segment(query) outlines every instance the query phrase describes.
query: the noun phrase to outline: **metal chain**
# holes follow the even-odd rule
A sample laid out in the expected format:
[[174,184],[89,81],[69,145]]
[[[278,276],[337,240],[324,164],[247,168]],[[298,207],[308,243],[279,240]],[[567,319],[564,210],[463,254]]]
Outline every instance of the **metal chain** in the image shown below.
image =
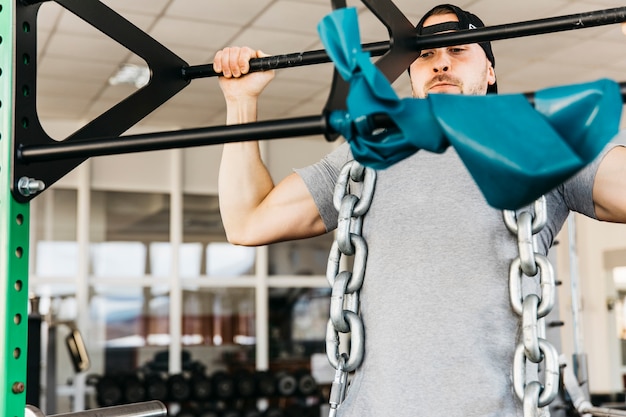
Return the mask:
[[[522,342],[517,346],[513,363],[513,383],[515,392],[523,404],[524,417],[535,417],[549,414],[543,408],[552,402],[558,394],[559,384],[559,362],[557,349],[545,339],[546,326],[544,317],[548,315],[554,306],[556,287],[553,267],[547,257],[537,252],[536,234],[544,228],[547,222],[547,209],[545,197],[542,197],[534,203],[534,216],[528,209],[518,213],[508,210],[503,211],[504,221],[509,231],[517,236],[519,256],[511,262],[509,277],[510,300],[513,310],[522,318]],[[539,294],[530,293],[525,294],[523,282],[524,278],[534,280],[537,274],[539,282]],[[542,383],[526,372],[531,363],[536,364],[537,371],[543,362],[544,379]]]
[[[360,366],[364,353],[364,326],[359,314],[359,292],[363,283],[368,250],[367,245],[362,235],[363,217],[369,209],[373,197],[376,179],[376,173],[373,169],[367,168],[354,161],[349,161],[341,170],[334,191],[333,203],[339,214],[335,240],[331,248],[327,266],[326,277],[332,289],[330,309],[330,318],[327,325],[326,338],[326,350],[329,361],[336,370],[335,377],[331,387],[329,417],[335,417],[338,406],[344,401],[348,380],[348,374]],[[348,335],[349,352],[340,353],[340,333]],[[352,271],[342,270],[341,261],[346,256],[353,256]],[[362,183],[360,197],[351,193],[351,184]]]
[[[557,349],[545,339],[545,317],[554,308],[556,287],[553,268],[546,256],[537,253],[535,235],[545,227],[547,220],[546,199],[542,197],[534,203],[534,215],[528,211],[516,212],[507,210],[503,212],[504,221],[509,231],[517,236],[519,255],[511,264],[509,277],[510,299],[513,310],[521,317],[523,332],[522,341],[516,349],[513,366],[513,383],[515,392],[523,403],[524,417],[536,417],[544,414],[542,410],[557,397],[559,385],[559,364]],[[331,387],[329,417],[335,417],[337,409],[344,399],[348,382],[348,374],[360,366],[364,352],[364,326],[359,314],[359,292],[363,283],[367,254],[367,245],[361,234],[364,215],[370,207],[374,192],[376,177],[375,171],[362,166],[355,161],[350,161],[342,169],[335,187],[333,203],[339,214],[336,236],[329,255],[326,276],[332,288],[330,315],[326,335],[326,348],[328,359],[336,370],[335,377]],[[538,365],[545,363],[543,384],[527,375],[528,361]],[[522,279],[526,276],[532,278],[539,274],[539,294],[525,294]],[[349,334],[349,352],[340,353],[339,333]],[[342,270],[340,265],[344,256],[354,256],[352,271]],[[351,193],[350,184],[362,182],[361,198]]]

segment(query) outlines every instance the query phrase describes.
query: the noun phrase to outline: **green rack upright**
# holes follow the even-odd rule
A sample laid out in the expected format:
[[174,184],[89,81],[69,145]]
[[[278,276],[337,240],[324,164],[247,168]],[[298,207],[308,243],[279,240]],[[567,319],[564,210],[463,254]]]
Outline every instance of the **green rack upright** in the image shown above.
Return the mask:
[[[0,415],[8,417],[23,417],[25,413],[25,399],[27,359],[28,294],[29,212],[29,204],[16,202],[11,194],[12,172],[12,148],[14,127],[13,123],[14,101],[13,94],[18,89],[14,86],[15,64],[15,8],[13,0],[0,0],[0,231],[0,280],[2,288],[0,292],[0,313],[4,323],[0,336],[2,357],[0,373],[5,380],[0,392]],[[20,30],[29,30],[27,25]]]

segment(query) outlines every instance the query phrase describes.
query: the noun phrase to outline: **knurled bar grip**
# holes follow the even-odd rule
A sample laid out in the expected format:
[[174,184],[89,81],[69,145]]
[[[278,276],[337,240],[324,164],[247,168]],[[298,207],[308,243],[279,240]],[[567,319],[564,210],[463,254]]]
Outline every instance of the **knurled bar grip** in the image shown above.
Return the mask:
[[49,417],[165,417],[167,414],[167,409],[163,403],[159,401],[148,401],[146,402],[115,406],[90,410],[84,411],[56,414]]

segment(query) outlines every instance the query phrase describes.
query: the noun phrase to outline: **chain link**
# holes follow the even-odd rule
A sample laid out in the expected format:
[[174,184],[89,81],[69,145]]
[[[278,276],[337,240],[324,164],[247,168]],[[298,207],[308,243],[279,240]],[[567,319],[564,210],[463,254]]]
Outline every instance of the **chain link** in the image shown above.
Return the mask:
[[[554,307],[555,301],[556,286],[553,267],[547,257],[537,252],[536,234],[544,228],[547,222],[547,210],[545,197],[541,197],[534,203],[534,215],[526,209],[518,213],[508,210],[503,212],[504,221],[509,231],[517,236],[519,256],[513,260],[510,266],[509,279],[510,302],[513,310],[522,318],[522,342],[517,346],[513,362],[513,379],[514,391],[523,404],[524,417],[534,417],[548,414],[543,408],[550,404],[557,396],[559,387],[559,362],[557,349],[544,338],[546,333],[545,318]],[[531,293],[525,294],[523,282],[524,278],[529,279],[538,279],[539,285],[538,294]],[[531,364],[535,364],[537,371],[543,363],[544,382],[535,380],[527,371]]]
[[[335,238],[329,254],[326,276],[332,289],[330,309],[330,318],[327,323],[326,338],[326,350],[329,361],[336,370],[335,378],[331,387],[329,417],[335,416],[339,405],[343,402],[348,382],[348,373],[360,367],[364,354],[364,326],[359,314],[359,293],[363,283],[368,251],[366,242],[362,235],[363,217],[369,209],[373,197],[376,179],[376,172],[359,164],[355,161],[349,161],[341,170],[334,191],[333,203],[339,214]],[[340,352],[340,333],[345,334],[349,348],[349,352]],[[342,261],[347,256],[353,256],[352,271],[343,268]],[[361,183],[360,197],[352,193],[351,185]]]

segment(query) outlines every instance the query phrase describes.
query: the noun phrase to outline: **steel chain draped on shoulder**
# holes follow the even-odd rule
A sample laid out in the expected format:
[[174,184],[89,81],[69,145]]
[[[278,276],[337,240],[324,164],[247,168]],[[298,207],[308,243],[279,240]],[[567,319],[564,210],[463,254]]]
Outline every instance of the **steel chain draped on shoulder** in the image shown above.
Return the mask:
[[[547,222],[547,210],[545,196],[534,203],[534,214],[527,210],[518,212],[507,210],[503,212],[504,221],[509,231],[517,236],[519,256],[511,262],[509,276],[510,301],[513,310],[522,318],[522,340],[516,348],[513,364],[513,383],[516,394],[523,403],[524,417],[548,416],[546,408],[557,396],[559,387],[559,362],[557,349],[545,339],[546,327],[544,319],[554,307],[556,288],[554,272],[551,264],[547,257],[537,252],[536,234],[544,228]],[[339,406],[344,401],[348,380],[348,374],[360,366],[364,353],[364,326],[359,314],[359,292],[363,283],[367,258],[367,245],[362,235],[363,217],[370,207],[375,187],[376,172],[351,160],[342,168],[335,187],[333,202],[339,214],[336,236],[330,251],[327,267],[326,276],[332,288],[330,314],[326,334],[326,348],[328,359],[336,370],[329,399],[330,407],[329,417],[335,417]],[[539,294],[529,293],[525,295],[523,280],[534,278],[538,274]],[[544,383],[527,374],[528,367],[534,363],[536,374],[540,363],[544,364]],[[340,352],[339,333],[349,334],[349,352]],[[346,269],[344,256],[354,256],[352,271]],[[352,193],[351,186],[361,182],[360,197]]]
[[[559,384],[559,362],[557,349],[545,339],[546,329],[545,318],[554,307],[556,287],[553,267],[547,257],[537,252],[536,234],[545,227],[547,220],[547,209],[545,197],[541,197],[534,204],[534,216],[528,209],[518,212],[507,210],[503,212],[504,221],[509,231],[517,236],[519,256],[513,260],[510,266],[509,279],[510,300],[512,308],[522,319],[522,341],[517,346],[513,363],[513,383],[515,392],[523,404],[524,417],[543,416],[550,414],[544,408],[552,402],[558,394]],[[523,279],[533,279],[538,274],[539,294],[529,293],[525,295]],[[535,371],[538,371],[539,366],[543,361],[544,384],[527,373],[530,362],[535,365]]]
[[[368,250],[367,245],[362,235],[363,217],[370,207],[374,192],[376,179],[376,171],[365,167],[353,160],[344,165],[338,177],[334,192],[333,203],[339,214],[336,236],[330,251],[327,267],[326,276],[332,289],[330,311],[330,318],[327,325],[326,338],[326,350],[329,361],[336,370],[335,377],[331,387],[329,417],[335,417],[338,407],[344,399],[348,381],[348,374],[360,366],[364,353],[364,326],[359,314],[359,292],[363,283]],[[349,352],[340,352],[340,344],[339,333],[349,334]],[[352,271],[346,269],[345,256],[353,256]],[[353,193],[356,183],[360,183],[360,197]]]

